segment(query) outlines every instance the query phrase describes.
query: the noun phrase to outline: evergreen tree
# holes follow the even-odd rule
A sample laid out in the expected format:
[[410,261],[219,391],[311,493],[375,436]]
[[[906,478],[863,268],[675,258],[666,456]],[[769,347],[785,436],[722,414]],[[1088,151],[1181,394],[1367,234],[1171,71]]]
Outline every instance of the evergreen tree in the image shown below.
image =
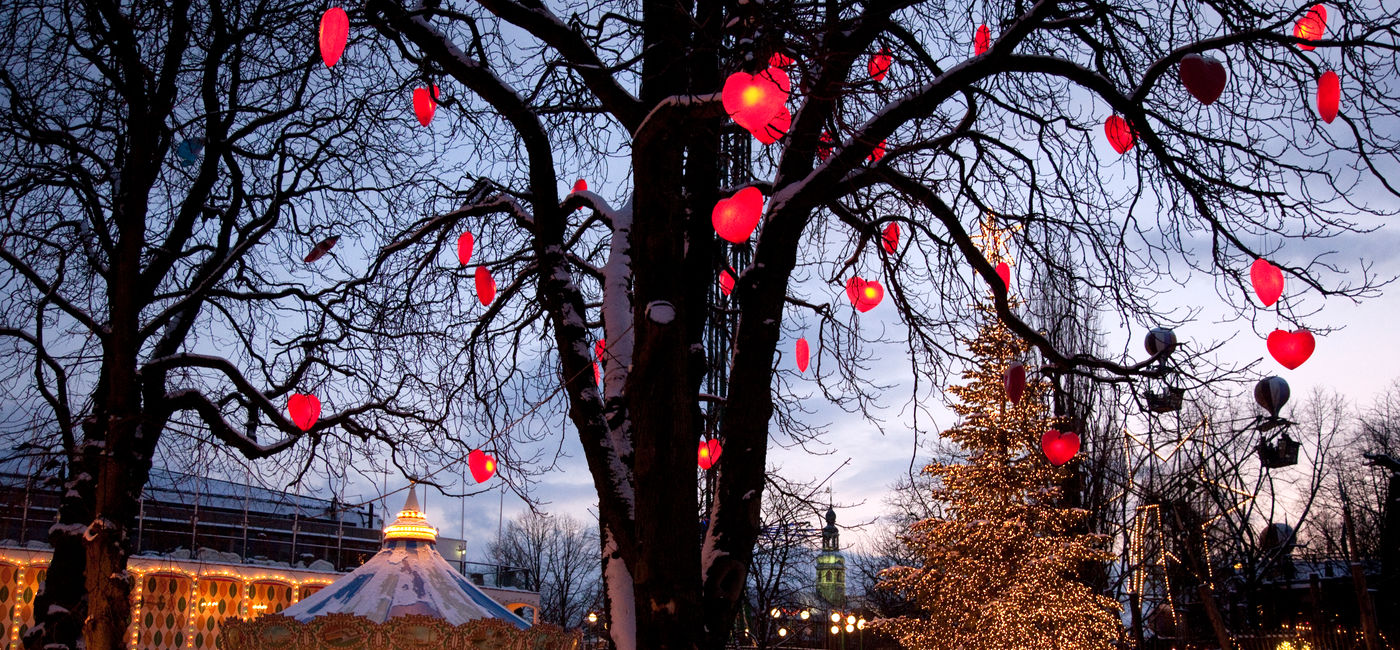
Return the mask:
[[1082,563],[1108,560],[1106,537],[1071,532],[1087,512],[1055,505],[1064,470],[1051,465],[1038,447],[1042,434],[1055,425],[1043,400],[1047,384],[1030,380],[1018,405],[1008,402],[1004,378],[1007,368],[1029,349],[1000,322],[989,307],[980,306],[984,321],[970,347],[978,364],[962,374],[966,384],[951,387],[961,422],[943,434],[969,452],[966,462],[930,464],[923,470],[939,480],[933,496],[948,505],[943,515],[913,523],[903,540],[922,561],[923,567],[894,567],[884,572],[882,587],[904,594],[918,605],[919,613],[877,622],[908,648],[976,650],[1038,648],[1080,650],[1111,647],[1118,635],[1117,603],[1094,592],[1075,578]]

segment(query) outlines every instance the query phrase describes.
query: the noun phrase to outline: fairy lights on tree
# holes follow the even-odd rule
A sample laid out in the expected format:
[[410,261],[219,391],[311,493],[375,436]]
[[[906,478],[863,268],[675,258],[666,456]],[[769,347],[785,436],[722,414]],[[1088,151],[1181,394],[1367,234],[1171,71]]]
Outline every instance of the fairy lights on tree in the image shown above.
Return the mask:
[[954,464],[933,463],[923,470],[941,481],[933,496],[948,505],[945,518],[929,518],[911,525],[904,542],[923,559],[923,567],[895,567],[884,572],[883,587],[902,593],[919,605],[918,614],[876,622],[910,648],[945,649],[1041,648],[1111,649],[1119,634],[1118,604],[1072,578],[1082,563],[1108,561],[1107,540],[1100,536],[1069,532],[1088,513],[1055,505],[1066,470],[1052,466],[1039,451],[1040,436],[1055,423],[1044,402],[1045,381],[1028,381],[1019,404],[1008,401],[1004,379],[1007,369],[1025,355],[1029,348],[998,321],[989,305],[978,305],[984,323],[969,348],[980,364],[962,373],[966,383],[950,388],[961,423],[942,434],[969,453],[966,462]]

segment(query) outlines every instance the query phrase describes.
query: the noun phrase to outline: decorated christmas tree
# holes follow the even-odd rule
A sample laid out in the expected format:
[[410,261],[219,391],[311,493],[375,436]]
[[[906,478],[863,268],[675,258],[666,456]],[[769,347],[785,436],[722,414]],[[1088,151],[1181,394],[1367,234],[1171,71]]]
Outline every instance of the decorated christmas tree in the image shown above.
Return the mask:
[[922,567],[894,567],[884,572],[882,587],[899,592],[918,605],[919,614],[883,620],[876,624],[910,648],[974,650],[1040,648],[1066,650],[1109,648],[1118,639],[1120,624],[1117,603],[1094,592],[1075,578],[1084,563],[1108,560],[1106,537],[1072,532],[1086,512],[1056,505],[1066,469],[1053,466],[1041,449],[1042,437],[1057,424],[1042,401],[1047,388],[1043,381],[1028,381],[1017,404],[1008,399],[1006,371],[1026,353],[1028,347],[997,320],[990,307],[979,307],[984,319],[977,337],[969,343],[978,365],[963,373],[965,384],[951,387],[960,423],[943,434],[967,453],[965,462],[931,464],[923,470],[940,480],[933,496],[945,504],[944,515],[912,524],[903,539],[922,561]]

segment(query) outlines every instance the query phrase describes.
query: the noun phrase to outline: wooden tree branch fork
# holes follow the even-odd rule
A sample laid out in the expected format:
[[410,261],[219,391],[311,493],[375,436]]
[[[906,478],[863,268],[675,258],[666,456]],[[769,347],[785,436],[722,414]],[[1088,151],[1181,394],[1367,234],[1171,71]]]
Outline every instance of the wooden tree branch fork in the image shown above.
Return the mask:
[[477,0],[477,3],[500,18],[523,29],[559,53],[579,75],[608,112],[630,132],[635,132],[644,114],[641,102],[618,83],[594,51],[579,34],[571,29],[546,7],[530,0],[515,2],[508,0]]
[[528,159],[530,199],[535,224],[532,244],[537,260],[538,295],[550,318],[559,353],[563,382],[569,397],[570,417],[577,429],[591,473],[599,483],[600,515],[622,550],[635,548],[633,511],[634,480],[615,443],[596,386],[592,380],[589,335],[582,292],[574,283],[563,245],[568,213],[560,208],[550,142],[541,122],[528,104],[483,63],[470,58],[420,16],[411,15],[392,0],[370,0],[371,20],[386,37],[404,36],[448,73],[495,109],[513,127],[524,142]]

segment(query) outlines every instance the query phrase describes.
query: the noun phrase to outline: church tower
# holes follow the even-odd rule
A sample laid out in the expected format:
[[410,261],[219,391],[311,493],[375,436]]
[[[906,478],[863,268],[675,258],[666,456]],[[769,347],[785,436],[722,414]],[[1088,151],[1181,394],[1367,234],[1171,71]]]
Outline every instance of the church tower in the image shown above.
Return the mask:
[[830,505],[825,515],[827,524],[822,530],[822,551],[817,560],[817,593],[826,604],[843,609],[846,604],[845,573],[844,558],[840,551],[839,530],[836,525],[836,514]]

